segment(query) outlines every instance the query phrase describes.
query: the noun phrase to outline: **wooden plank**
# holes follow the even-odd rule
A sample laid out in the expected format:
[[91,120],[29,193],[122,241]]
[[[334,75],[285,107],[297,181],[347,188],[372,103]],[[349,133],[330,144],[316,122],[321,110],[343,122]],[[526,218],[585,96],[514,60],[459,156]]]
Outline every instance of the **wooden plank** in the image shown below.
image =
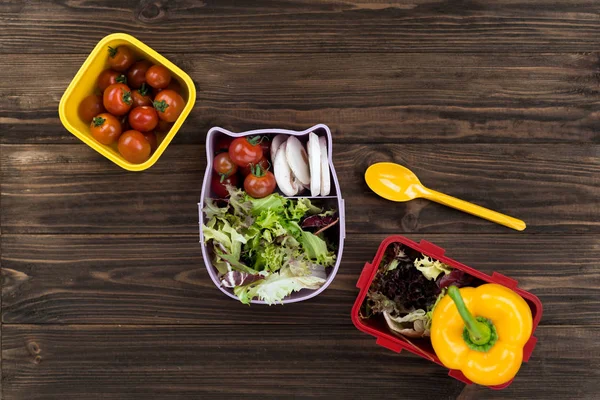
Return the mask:
[[280,325],[256,332],[248,325],[203,327],[183,326],[52,326],[6,325],[2,353],[5,363],[2,373],[5,400],[61,398],[65,399],[141,399],[224,398],[265,399],[300,398],[397,399],[400,393],[404,399],[431,399],[431,388],[435,388],[436,398],[456,398],[462,390],[464,398],[482,398],[467,395],[477,393],[486,398],[508,399],[561,398],[594,399],[598,389],[600,358],[597,341],[600,330],[598,326],[541,327],[537,332],[538,344],[529,363],[523,365],[514,383],[507,389],[497,392],[467,386],[447,376],[444,368],[413,355],[397,354],[377,346],[372,338],[354,329],[351,324],[334,328],[317,324],[303,327]]
[[[600,228],[600,206],[597,201],[600,185],[598,146],[562,145],[510,145],[506,144],[470,145],[388,145],[384,146],[354,145],[334,145],[334,159],[346,204],[347,232],[400,233],[404,232],[455,233],[511,233],[507,228],[422,199],[406,203],[392,204],[374,195],[364,183],[363,175],[368,165],[381,161],[394,161],[412,168],[425,184],[440,191],[525,220],[528,233],[575,233],[598,232]],[[195,234],[198,230],[197,206],[205,165],[204,147],[199,145],[172,145],[155,166],[140,175],[127,172],[112,164],[83,144],[42,146],[34,145],[3,145],[1,157],[3,180],[1,191],[2,208],[1,221],[4,233],[184,233]]]
[[[319,122],[327,123],[334,131],[337,143],[441,143],[491,143],[498,142],[529,143],[595,143],[599,141],[597,54],[514,54],[498,57],[496,53],[475,55],[431,54],[251,54],[217,55],[168,53],[168,57],[187,71],[196,82],[198,93],[196,106],[173,143],[203,143],[206,132],[214,125],[237,131],[268,127],[280,127],[303,130]],[[63,55],[57,57],[24,54],[5,57],[0,92],[7,101],[0,103],[0,142],[5,143],[80,143],[59,122],[56,110],[62,94],[84,59],[85,55]]]
[[[179,235],[2,235],[3,303],[2,316],[3,323],[152,324],[297,324],[346,325],[350,317],[349,313],[358,293],[355,285],[365,263],[371,261],[385,234],[355,234],[348,236],[339,273],[329,288],[313,300],[284,306],[245,306],[227,297],[215,288],[205,269],[197,236]],[[521,287],[539,296],[544,305],[543,324],[577,325],[600,322],[597,311],[600,306],[600,270],[598,266],[600,239],[595,235],[531,235],[514,233],[509,235],[409,235],[414,240],[426,239],[448,250],[446,255],[489,274],[496,271],[518,280]]]
[[347,0],[342,2],[330,0],[315,2],[303,0],[276,2],[266,0],[241,2],[141,1],[130,0],[111,3],[56,1],[51,2],[10,0],[1,3],[0,53],[88,53],[103,36],[115,32],[131,33],[160,52],[273,52],[311,53],[324,51],[345,52],[471,52],[490,51],[501,53],[518,51],[549,52],[596,51],[600,46],[598,13],[600,8],[597,2],[590,0],[577,0],[557,2],[550,0],[521,1],[499,0],[493,3],[471,2],[467,1],[442,3],[436,0],[390,1]]

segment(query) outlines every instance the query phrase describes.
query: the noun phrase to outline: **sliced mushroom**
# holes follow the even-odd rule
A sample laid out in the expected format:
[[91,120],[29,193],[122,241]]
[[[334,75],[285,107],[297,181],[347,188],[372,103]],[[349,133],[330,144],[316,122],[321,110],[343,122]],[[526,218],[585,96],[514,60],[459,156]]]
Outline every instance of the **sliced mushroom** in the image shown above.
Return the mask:
[[320,152],[321,174],[321,181],[320,194],[323,196],[329,196],[331,187],[330,176],[329,159],[327,149],[327,142],[326,137],[319,137]]
[[321,154],[318,136],[314,132],[310,132],[307,145],[310,174],[310,188],[312,197],[320,195],[321,189]]
[[287,161],[292,172],[303,185],[310,185],[311,180],[308,162],[308,157],[306,151],[300,141],[294,136],[290,136],[286,142],[286,155]]
[[288,196],[292,196],[296,195],[298,191],[298,187],[294,181],[294,177],[288,164],[286,157],[286,146],[287,142],[283,142],[276,152],[275,158],[273,161],[273,165],[276,182],[281,192]]
[[276,155],[277,152],[283,142],[285,142],[288,136],[281,134],[274,137],[271,143],[270,150],[271,160],[274,162]]

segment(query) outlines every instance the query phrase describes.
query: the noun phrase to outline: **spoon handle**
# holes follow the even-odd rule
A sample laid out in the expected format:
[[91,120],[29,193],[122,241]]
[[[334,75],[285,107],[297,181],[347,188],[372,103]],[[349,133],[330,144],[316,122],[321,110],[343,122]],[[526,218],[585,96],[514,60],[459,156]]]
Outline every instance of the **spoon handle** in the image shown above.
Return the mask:
[[459,199],[434,190],[426,189],[422,195],[428,199],[465,212],[488,220],[522,232],[527,226],[524,221],[512,217]]

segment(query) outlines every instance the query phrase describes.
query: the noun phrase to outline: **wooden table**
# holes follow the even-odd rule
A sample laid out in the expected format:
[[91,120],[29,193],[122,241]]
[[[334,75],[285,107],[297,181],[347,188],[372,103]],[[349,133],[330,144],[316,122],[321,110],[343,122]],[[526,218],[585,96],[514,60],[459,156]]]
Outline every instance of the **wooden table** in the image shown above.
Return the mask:
[[[0,2],[1,261],[2,265],[2,399],[211,399],[215,398],[432,399],[437,398],[594,399],[600,390],[600,207],[600,86],[600,2],[587,0],[471,1],[217,1],[26,2],[11,0]],[[205,166],[204,139],[209,127],[220,126],[235,131],[267,127],[304,129],[317,123],[330,125],[334,136],[334,158],[347,208],[347,241],[341,268],[333,284],[316,299],[283,307],[245,306],[222,295],[208,278],[198,242],[197,205]],[[447,249],[447,255],[489,273],[495,270],[512,277],[544,302],[544,317],[537,331],[539,341],[532,358],[507,390],[493,391],[452,380],[444,369],[415,356],[390,352],[353,327],[349,317],[358,275],[383,238],[394,233],[431,241]],[[124,172],[72,136],[60,125],[56,107],[64,90],[99,38],[117,31],[131,33],[185,69],[198,85],[197,103],[191,115],[157,164],[145,173]],[[527,230],[522,234],[424,200],[394,205],[374,196],[361,178],[368,164],[392,160],[413,169],[427,186],[526,220]]]

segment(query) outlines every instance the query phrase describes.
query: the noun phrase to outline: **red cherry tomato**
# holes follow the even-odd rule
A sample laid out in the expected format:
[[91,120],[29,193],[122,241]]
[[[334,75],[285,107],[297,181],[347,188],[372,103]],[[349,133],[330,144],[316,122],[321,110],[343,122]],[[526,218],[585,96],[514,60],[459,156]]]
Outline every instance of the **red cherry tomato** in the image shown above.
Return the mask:
[[152,91],[154,96],[155,96],[163,90],[167,89],[172,90],[176,92],[181,95],[182,93],[182,89],[180,83],[175,79],[171,79],[171,80],[167,87],[165,88],[153,88]]
[[175,122],[184,109],[185,102],[181,96],[173,90],[166,89],[157,94],[153,103],[154,107],[158,112],[159,118],[168,122]]
[[237,172],[238,167],[230,158],[228,153],[220,153],[214,158],[213,163],[213,168],[216,173],[224,177],[228,177]]
[[213,174],[211,180],[211,188],[215,195],[219,198],[225,198],[230,196],[226,188],[226,185],[230,185],[236,187],[237,187],[239,179],[237,174],[234,174],[226,178],[222,178],[219,174]]
[[120,122],[114,115],[107,113],[101,113],[92,119],[90,126],[90,131],[93,137],[99,142],[106,145],[114,143],[119,137],[122,131],[122,127]]
[[78,111],[79,115],[83,121],[87,123],[91,122],[94,117],[101,113],[105,112],[103,104],[102,96],[98,95],[89,95],[83,99],[79,106]]
[[264,157],[268,157],[270,154],[271,138],[267,136],[262,136],[259,143],[262,148]]
[[157,140],[156,134],[153,132],[142,132],[143,135],[150,144],[151,148],[151,152],[154,152],[157,148],[158,145]]
[[119,153],[130,163],[139,164],[144,162],[149,158],[151,151],[151,145],[141,132],[134,130],[128,130],[119,137],[118,148]]
[[124,46],[118,46],[114,48],[109,46],[108,49],[109,54],[108,61],[109,66],[113,69],[121,72],[125,71],[131,67],[135,60],[133,52],[128,47]]
[[173,125],[172,123],[165,121],[159,118],[158,124],[155,130],[155,132],[162,133],[168,133]]
[[103,93],[103,105],[107,111],[116,116],[120,116],[126,114],[131,108],[133,101],[131,97],[131,89],[125,84],[118,83],[109,86]]
[[216,142],[214,149],[216,155],[217,154],[223,152],[228,152],[230,146],[234,139],[228,136],[221,136]]
[[146,84],[144,82],[139,89],[132,91],[132,108],[138,107],[145,106],[152,106],[152,99],[149,94],[149,90]]
[[136,89],[141,87],[146,81],[145,74],[152,64],[146,60],[142,60],[133,64],[127,72],[128,85],[132,88]]
[[[244,177],[248,176],[251,172],[251,167],[254,166],[250,164],[245,167],[240,167],[239,170],[242,177]],[[270,166],[270,165],[267,159],[263,156],[256,165],[260,165],[263,170],[268,170]]]
[[255,166],[253,171],[244,179],[244,189],[248,195],[254,198],[262,198],[272,194],[276,186],[276,181],[274,175],[270,171],[266,171],[259,166]]
[[250,164],[257,164],[263,156],[263,152],[262,147],[258,144],[260,140],[260,136],[255,136],[253,137],[242,137],[234,139],[229,148],[229,154],[231,158],[238,166],[243,167],[247,166]]
[[133,108],[129,114],[128,119],[130,126],[135,130],[142,132],[148,132],[153,130],[157,126],[158,122],[158,116],[156,111],[153,107],[147,106],[143,106],[141,107]]
[[145,77],[148,84],[154,88],[161,89],[166,88],[169,84],[171,80],[171,75],[168,69],[161,65],[151,65],[146,72]]
[[124,75],[119,72],[109,69],[102,71],[98,77],[97,81],[97,85],[100,91],[104,92],[108,86],[117,83],[122,83],[127,84],[127,79]]

